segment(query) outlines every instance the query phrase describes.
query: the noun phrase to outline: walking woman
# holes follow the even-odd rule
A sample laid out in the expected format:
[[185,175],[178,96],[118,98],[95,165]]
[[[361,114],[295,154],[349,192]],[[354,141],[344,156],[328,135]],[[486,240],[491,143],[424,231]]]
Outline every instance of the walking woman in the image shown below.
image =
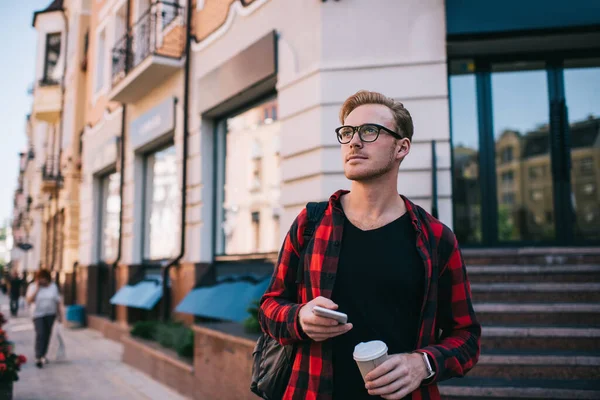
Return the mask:
[[26,297],[27,303],[34,306],[33,319],[36,337],[35,342],[35,348],[36,366],[41,369],[43,364],[47,363],[46,355],[48,348],[53,326],[55,319],[61,322],[62,318],[60,303],[61,301],[57,285],[52,282],[50,271],[43,269],[37,272],[35,283],[30,284],[27,290]]

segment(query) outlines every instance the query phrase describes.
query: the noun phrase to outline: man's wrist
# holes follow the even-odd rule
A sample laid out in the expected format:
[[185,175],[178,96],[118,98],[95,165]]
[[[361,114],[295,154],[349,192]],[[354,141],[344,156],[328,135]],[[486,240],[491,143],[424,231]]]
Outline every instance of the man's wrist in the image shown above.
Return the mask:
[[434,365],[430,360],[429,355],[425,352],[420,351],[416,351],[412,354],[419,357],[421,364],[423,368],[423,377],[422,381],[430,380],[436,373]]

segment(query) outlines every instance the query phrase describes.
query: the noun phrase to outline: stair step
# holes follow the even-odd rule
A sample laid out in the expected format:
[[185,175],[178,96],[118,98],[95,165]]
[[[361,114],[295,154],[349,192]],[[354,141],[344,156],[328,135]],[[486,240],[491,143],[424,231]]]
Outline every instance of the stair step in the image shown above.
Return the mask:
[[467,270],[470,282],[474,283],[519,282],[524,283],[529,282],[533,283],[552,282],[573,283],[580,282],[585,283],[596,282],[600,282],[600,265],[481,265],[468,265]]
[[600,376],[600,356],[581,355],[541,354],[528,355],[518,354],[482,354],[476,367],[470,372],[468,376],[486,378],[523,379],[593,379]]
[[555,350],[596,351],[598,347],[597,345],[600,341],[600,328],[572,327],[527,327],[505,326],[484,326],[482,328],[481,346],[484,353],[488,350],[530,350],[534,349],[541,350]]
[[482,325],[522,325],[526,324],[531,325],[556,325],[600,327],[600,304],[588,303],[475,303],[474,308],[477,314],[477,318]]
[[525,400],[542,399],[546,400],[579,399],[584,400],[589,399],[600,400],[600,380],[559,380],[555,379],[543,380],[537,380],[521,379],[513,380],[493,378],[474,378],[469,375],[461,379],[452,379],[439,384],[440,391],[444,399],[453,400],[471,400],[485,398],[497,400],[508,400],[516,399]]
[[471,288],[474,302],[583,302],[600,302],[600,283],[492,283],[486,284],[478,283],[476,284],[471,284]]
[[461,251],[467,265],[500,265],[504,264],[519,265],[556,265],[579,264],[600,264],[600,249],[597,247],[538,247],[524,248],[519,248],[464,249]]

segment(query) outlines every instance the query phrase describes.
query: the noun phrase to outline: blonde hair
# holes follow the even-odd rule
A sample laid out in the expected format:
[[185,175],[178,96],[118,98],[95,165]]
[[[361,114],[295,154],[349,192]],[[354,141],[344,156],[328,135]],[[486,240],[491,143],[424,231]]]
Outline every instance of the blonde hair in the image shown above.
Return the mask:
[[412,141],[412,139],[414,128],[412,118],[409,112],[401,102],[377,92],[362,90],[347,98],[341,108],[339,116],[341,124],[343,124],[348,115],[355,109],[360,106],[370,104],[380,104],[389,108],[393,114],[396,127],[400,135]]

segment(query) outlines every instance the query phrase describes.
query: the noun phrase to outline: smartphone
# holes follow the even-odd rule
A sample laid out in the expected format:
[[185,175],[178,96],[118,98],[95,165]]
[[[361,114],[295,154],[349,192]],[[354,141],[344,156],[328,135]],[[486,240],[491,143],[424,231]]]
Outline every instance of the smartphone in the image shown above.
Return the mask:
[[348,320],[348,318],[346,314],[332,310],[324,308],[319,306],[315,306],[312,310],[314,314],[322,317],[327,318],[333,319],[337,321],[341,324],[346,324]]

